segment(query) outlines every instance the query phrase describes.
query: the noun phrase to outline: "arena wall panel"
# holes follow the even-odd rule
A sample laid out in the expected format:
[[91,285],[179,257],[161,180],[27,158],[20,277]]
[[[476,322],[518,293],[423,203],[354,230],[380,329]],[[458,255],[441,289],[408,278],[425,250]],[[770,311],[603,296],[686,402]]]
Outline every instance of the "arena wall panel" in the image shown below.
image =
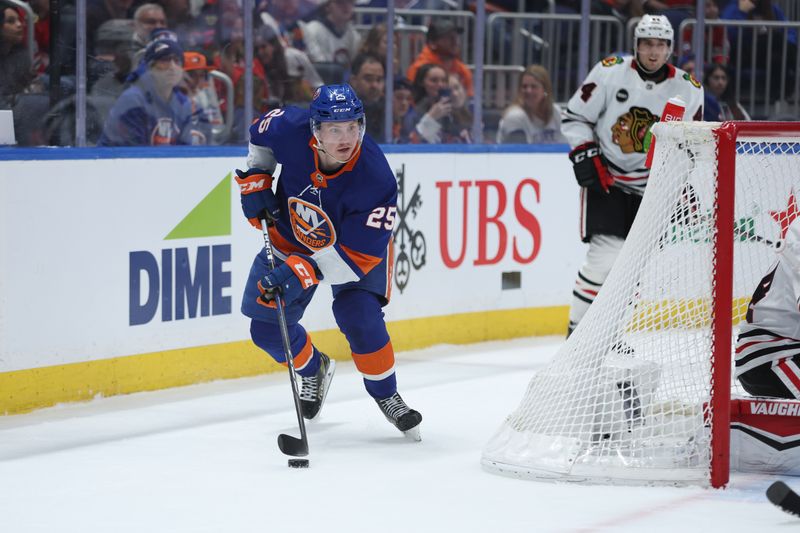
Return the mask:
[[[0,153],[0,413],[19,413],[59,403],[281,370],[249,342],[248,321],[238,310],[252,257],[261,249],[262,237],[243,219],[231,170],[244,164],[243,148],[185,148],[168,150],[20,149]],[[386,147],[387,157],[400,182],[395,240],[395,284],[386,317],[396,350],[565,332],[572,284],[585,250],[578,237],[578,190],[566,155],[567,147],[450,147]],[[348,348],[332,317],[330,288],[321,286],[303,321],[321,349],[338,359],[349,360]]]

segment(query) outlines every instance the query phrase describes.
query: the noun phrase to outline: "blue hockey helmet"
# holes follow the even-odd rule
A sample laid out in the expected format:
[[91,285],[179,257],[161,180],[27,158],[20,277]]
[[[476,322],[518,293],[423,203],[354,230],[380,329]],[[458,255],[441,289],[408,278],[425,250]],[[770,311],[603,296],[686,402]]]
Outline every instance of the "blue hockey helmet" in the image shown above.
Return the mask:
[[312,122],[337,122],[364,119],[364,108],[362,103],[351,86],[347,84],[334,84],[330,85],[324,85],[316,89],[310,107]]

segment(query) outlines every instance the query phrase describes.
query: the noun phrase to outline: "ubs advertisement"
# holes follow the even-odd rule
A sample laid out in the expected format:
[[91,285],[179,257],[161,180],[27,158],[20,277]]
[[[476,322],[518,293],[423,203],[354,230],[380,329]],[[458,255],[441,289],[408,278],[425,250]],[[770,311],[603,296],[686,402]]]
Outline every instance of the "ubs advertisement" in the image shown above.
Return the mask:
[[[242,216],[232,170],[245,162],[236,156],[211,158],[20,161],[0,161],[0,373],[4,372],[249,339],[248,321],[238,310],[252,259],[264,243],[261,235]],[[393,292],[386,314],[387,321],[493,310],[568,305],[575,274],[583,258],[584,247],[578,239],[579,194],[565,153],[390,153],[387,157],[397,177],[399,194],[394,224]],[[322,286],[302,322],[311,331],[336,328],[331,312],[331,290]]]

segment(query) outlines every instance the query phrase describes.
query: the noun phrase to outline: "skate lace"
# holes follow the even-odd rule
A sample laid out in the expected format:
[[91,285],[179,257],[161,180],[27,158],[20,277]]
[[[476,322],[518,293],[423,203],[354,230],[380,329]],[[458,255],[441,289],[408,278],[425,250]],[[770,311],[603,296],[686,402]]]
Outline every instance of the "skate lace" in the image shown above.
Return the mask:
[[379,401],[378,403],[385,414],[395,420],[407,413],[411,410],[396,392],[393,396]]
[[306,377],[301,376],[301,389],[299,395],[301,400],[310,401],[315,401],[317,396],[318,388],[318,381],[316,376]]

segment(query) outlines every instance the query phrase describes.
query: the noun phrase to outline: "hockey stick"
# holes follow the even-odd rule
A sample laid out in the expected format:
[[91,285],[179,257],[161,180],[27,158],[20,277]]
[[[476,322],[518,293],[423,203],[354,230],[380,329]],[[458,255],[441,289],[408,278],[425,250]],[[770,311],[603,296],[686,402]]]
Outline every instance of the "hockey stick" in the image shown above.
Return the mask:
[[[286,434],[278,434],[278,446],[283,453],[290,456],[302,457],[308,455],[308,442],[305,425],[301,410],[299,395],[297,388],[296,376],[283,303],[280,290],[275,290],[274,297],[277,309],[280,331],[287,361],[293,398],[301,436],[297,438]],[[261,219],[264,247],[271,271],[275,269],[275,261],[270,238],[268,232],[268,225],[266,219]]]
[[766,494],[769,501],[788,513],[800,517],[800,496],[796,493],[782,481],[776,481],[767,489]]

